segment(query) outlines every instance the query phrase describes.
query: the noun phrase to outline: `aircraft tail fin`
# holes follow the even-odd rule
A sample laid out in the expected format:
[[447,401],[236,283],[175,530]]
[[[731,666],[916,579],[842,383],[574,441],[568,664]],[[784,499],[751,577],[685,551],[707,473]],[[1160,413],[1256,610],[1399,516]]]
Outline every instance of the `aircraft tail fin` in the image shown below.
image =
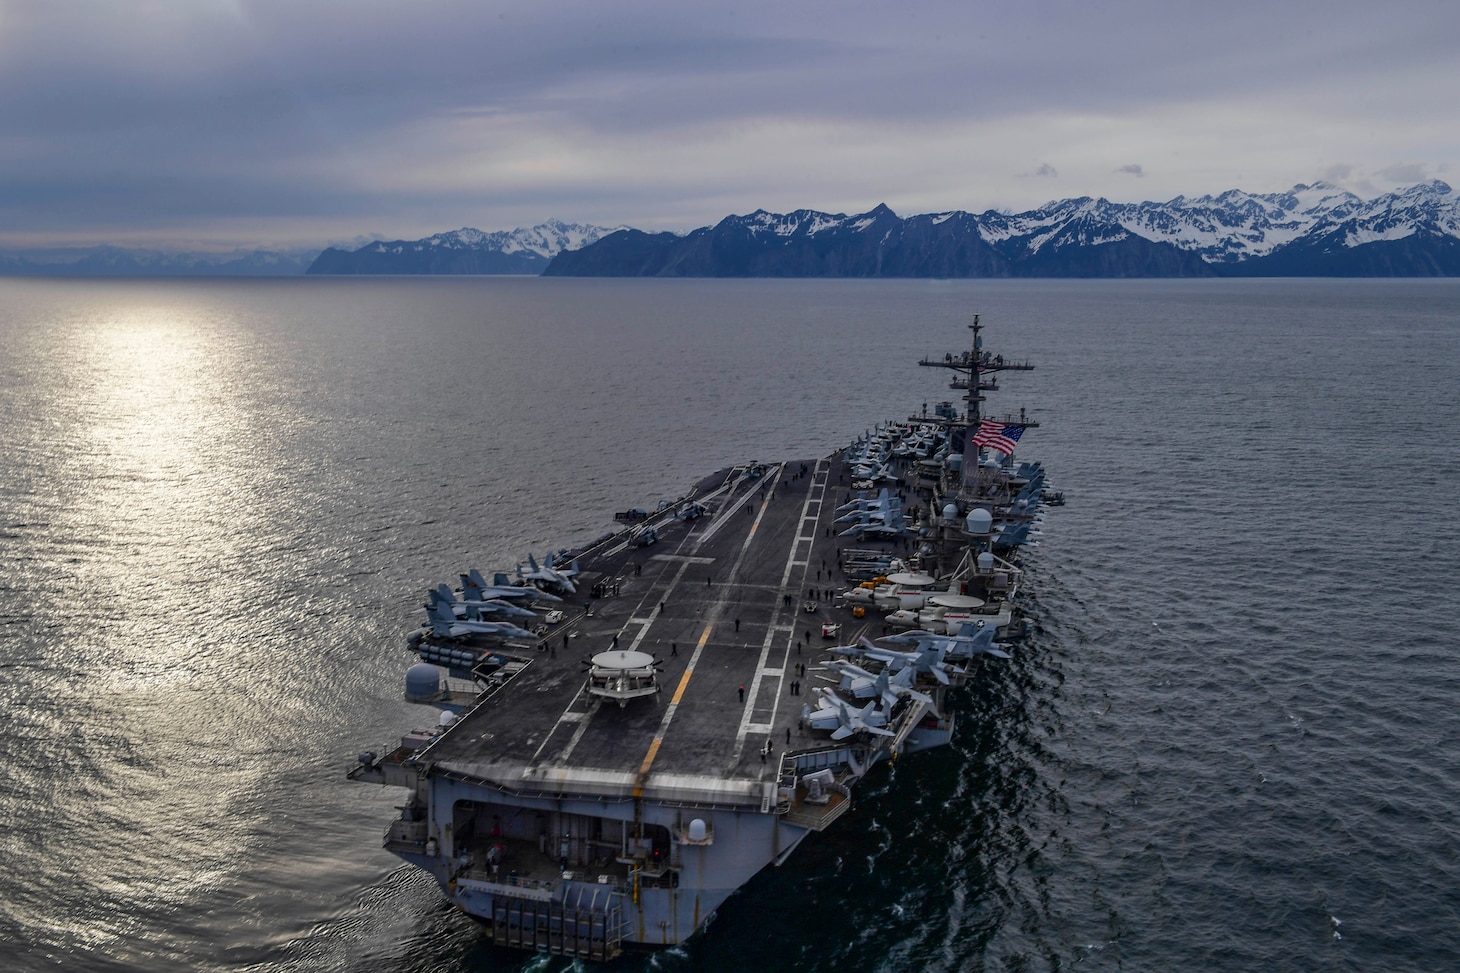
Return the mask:
[[981,621],[968,620],[961,623],[956,633],[956,637],[963,638],[977,638],[980,634],[987,626]]
[[426,607],[433,634],[440,636],[449,636],[451,626],[455,624],[454,614],[436,598],[432,598]]

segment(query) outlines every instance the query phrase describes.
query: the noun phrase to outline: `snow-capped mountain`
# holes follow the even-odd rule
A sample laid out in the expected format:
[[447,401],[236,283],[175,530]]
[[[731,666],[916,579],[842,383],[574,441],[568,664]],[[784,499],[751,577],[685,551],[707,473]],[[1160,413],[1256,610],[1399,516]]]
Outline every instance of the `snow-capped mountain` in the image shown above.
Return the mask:
[[378,241],[352,251],[331,248],[322,252],[306,272],[312,274],[539,274],[553,257],[564,250],[578,248],[596,241],[615,229],[567,223],[553,219],[532,227],[506,231],[486,232],[468,227],[412,241]]
[[1368,200],[1328,184],[1298,185],[1284,193],[1252,194],[1233,189],[1216,196],[1180,197],[1164,202],[1119,203],[1086,197],[1059,200],[1019,214],[949,212],[900,218],[884,205],[854,216],[801,210],[779,215],[760,210],[679,236],[623,231],[555,258],[545,273],[555,275],[763,276],[1205,276],[1220,275],[1415,276],[1460,275],[1460,195],[1438,180]]
[[[986,220],[986,240],[1024,238],[1032,253],[1040,248],[1040,231],[1067,223],[1077,212],[1103,225],[1114,226],[1153,242],[1164,242],[1200,255],[1206,263],[1226,264],[1264,256],[1305,237],[1323,237],[1331,227],[1351,221],[1368,228],[1356,231],[1348,246],[1384,239],[1398,239],[1440,216],[1454,231],[1458,201],[1448,185],[1437,181],[1366,202],[1353,194],[1328,184],[1298,185],[1284,193],[1250,194],[1237,190],[1189,199],[1179,196],[1165,203],[1147,202],[1124,204],[1086,198],[1050,203],[1038,210],[1000,220]],[[1396,202],[1405,215],[1394,219]]]
[[[596,241],[614,229],[565,223],[554,218],[533,227],[505,231],[487,232],[467,227],[454,231],[439,234],[405,245],[416,250],[423,250],[428,248],[493,250],[508,254],[532,253],[550,259],[562,250],[575,249]],[[396,252],[400,252],[400,244],[392,244]],[[373,244],[378,248],[383,244]]]
[[171,252],[107,247],[0,252],[0,275],[107,276],[347,274],[538,274],[592,276],[1117,277],[1194,276],[1460,276],[1460,194],[1437,180],[1369,199],[1321,182],[1267,195],[1232,189],[1220,194],[1131,203],[1084,197],[1056,200],[1022,213],[952,211],[901,218],[884,205],[854,216],[803,209],[781,214],[759,210],[681,235],[548,221],[531,227],[489,233],[468,227],[416,240],[378,241],[354,250],[212,253]]

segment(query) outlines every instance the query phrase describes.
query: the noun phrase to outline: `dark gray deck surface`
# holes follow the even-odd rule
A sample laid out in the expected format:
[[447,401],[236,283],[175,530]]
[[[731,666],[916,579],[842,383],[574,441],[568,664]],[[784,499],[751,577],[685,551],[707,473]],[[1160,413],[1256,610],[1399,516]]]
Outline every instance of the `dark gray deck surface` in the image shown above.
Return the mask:
[[[843,591],[850,584],[837,572],[838,546],[891,548],[888,543],[840,538],[831,523],[849,490],[839,454],[822,460],[797,461],[771,468],[762,480],[736,479],[710,503],[712,514],[686,524],[669,518],[655,545],[609,551],[580,561],[579,594],[561,605],[569,614],[547,637],[531,665],[444,735],[428,753],[433,762],[508,764],[539,769],[572,768],[645,777],[657,774],[769,779],[789,734],[793,749],[825,744],[825,734],[802,733],[797,726],[803,703],[814,703],[811,686],[826,684],[813,667],[833,644],[849,641],[861,627],[846,608],[834,608],[829,597],[814,597],[816,611],[805,611],[810,589]],[[615,646],[649,652],[663,661],[660,694],[619,705],[583,695],[586,658]],[[590,614],[583,605],[594,583],[619,583],[619,595],[593,599]],[[843,623],[840,640],[821,638],[823,620]],[[800,696],[790,695],[798,661],[808,666]],[[723,473],[701,483],[698,494],[710,494],[726,481]],[[768,740],[774,749],[767,759],[760,752]]]

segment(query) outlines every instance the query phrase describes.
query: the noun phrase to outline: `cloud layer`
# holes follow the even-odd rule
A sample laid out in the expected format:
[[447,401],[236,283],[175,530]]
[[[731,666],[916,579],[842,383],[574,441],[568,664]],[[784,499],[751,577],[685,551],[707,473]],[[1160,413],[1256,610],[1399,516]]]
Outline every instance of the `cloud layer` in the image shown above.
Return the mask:
[[848,4],[743,2],[712,9],[665,3],[331,2],[112,0],[89,3],[0,5],[0,243],[317,244],[374,234],[406,238],[468,223],[495,230],[557,218],[682,230],[754,208],[858,211],[883,200],[900,212],[1026,207],[1064,195],[1159,198],[1240,188],[1268,192],[1326,176],[1364,193],[1445,175],[1460,141],[1458,6],[1406,0],[1382,8],[1349,2],[1200,5],[1137,2]]

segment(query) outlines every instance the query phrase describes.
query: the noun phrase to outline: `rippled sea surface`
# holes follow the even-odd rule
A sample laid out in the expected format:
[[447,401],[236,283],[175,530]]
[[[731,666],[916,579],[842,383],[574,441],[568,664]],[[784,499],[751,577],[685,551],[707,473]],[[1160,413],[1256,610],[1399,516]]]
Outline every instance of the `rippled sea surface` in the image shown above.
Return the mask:
[[0,280],[0,821],[0,932],[9,968],[24,970],[468,971],[566,968],[565,961],[498,951],[425,880],[379,849],[400,792],[345,781],[352,758],[421,721],[401,697],[407,634],[426,586],[601,534],[615,510],[676,495],[702,475],[735,462],[824,456],[875,422],[947,397],[946,374],[913,363],[965,347],[970,314],[982,312],[990,349],[1037,362],[1036,372],[1006,376],[995,409],[1027,408],[1043,424],[1020,443],[1068,495],[1030,555],[1025,609],[1038,627],[1012,661],[985,665],[959,700],[956,745],[873,771],[853,812],[729,900],[708,932],[681,949],[624,958],[623,971],[1460,969],[1460,385],[1460,281],[903,282],[468,279],[95,282]]

